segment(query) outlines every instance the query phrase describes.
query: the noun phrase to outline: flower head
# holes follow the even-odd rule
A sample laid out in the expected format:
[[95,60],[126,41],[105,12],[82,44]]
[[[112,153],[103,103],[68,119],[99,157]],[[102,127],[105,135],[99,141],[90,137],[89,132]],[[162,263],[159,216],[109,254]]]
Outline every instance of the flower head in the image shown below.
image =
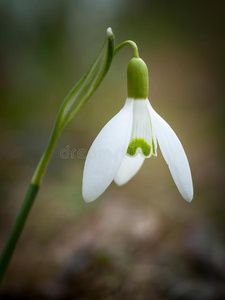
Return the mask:
[[146,65],[142,59],[138,58],[133,58],[129,63],[127,72],[128,80],[128,97],[123,108],[108,122],[95,139],[88,153],[85,164],[83,179],[83,197],[86,202],[91,202],[100,196],[114,179],[117,185],[122,185],[126,183],[138,172],[146,158],[153,156],[157,156],[157,145],[158,143],[176,185],[184,199],[190,202],[193,197],[193,187],[191,173],[187,158],[181,143],[175,133],[162,117],[160,117],[152,107],[148,99],[148,70]]

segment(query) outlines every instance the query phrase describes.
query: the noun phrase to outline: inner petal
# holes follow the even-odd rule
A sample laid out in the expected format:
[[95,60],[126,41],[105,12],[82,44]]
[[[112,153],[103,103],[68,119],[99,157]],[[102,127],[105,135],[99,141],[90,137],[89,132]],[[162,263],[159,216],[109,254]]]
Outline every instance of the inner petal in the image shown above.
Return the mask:
[[127,154],[131,156],[135,156],[138,153],[145,157],[149,157],[153,154],[154,155],[156,155],[156,149],[153,137],[151,122],[150,116],[147,105],[147,99],[143,99],[141,100],[139,99],[134,101],[133,112],[133,126],[132,130],[131,139],[127,150]]

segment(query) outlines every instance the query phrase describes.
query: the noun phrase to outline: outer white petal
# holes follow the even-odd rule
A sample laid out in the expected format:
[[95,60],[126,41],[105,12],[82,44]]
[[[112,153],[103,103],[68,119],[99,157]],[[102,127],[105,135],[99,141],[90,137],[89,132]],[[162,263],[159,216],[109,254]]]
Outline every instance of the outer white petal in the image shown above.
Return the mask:
[[145,159],[142,155],[138,153],[136,156],[131,157],[127,155],[126,154],[117,173],[114,179],[115,183],[120,186],[126,183],[138,172],[142,165]]
[[180,141],[172,129],[166,122],[166,121],[159,116],[149,103],[149,108],[151,119],[152,119],[153,129],[155,131],[158,142],[162,153],[164,158],[167,163],[175,183],[183,198],[189,202],[193,199],[193,187],[191,173],[187,157]]
[[131,134],[133,114],[133,99],[127,99],[124,106],[117,115],[108,122],[95,139],[88,153],[85,163],[83,177],[83,197],[86,202],[90,202],[96,199],[103,193],[113,180],[119,168],[127,150]]

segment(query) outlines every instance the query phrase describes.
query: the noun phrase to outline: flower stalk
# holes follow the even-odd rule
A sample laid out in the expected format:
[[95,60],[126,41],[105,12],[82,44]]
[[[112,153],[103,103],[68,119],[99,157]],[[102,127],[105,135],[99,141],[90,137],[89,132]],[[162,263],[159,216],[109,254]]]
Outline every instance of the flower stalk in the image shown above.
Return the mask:
[[123,42],[115,48],[114,55],[116,55],[122,48],[126,46],[130,46],[132,47],[134,52],[134,56],[135,58],[139,58],[139,53],[138,48],[135,42],[131,41],[132,40],[128,40]]
[[97,88],[104,78],[110,67],[114,54],[114,36],[111,28],[108,28],[106,34],[106,40],[99,54],[87,72],[71,90],[64,100],[59,110],[53,130],[47,147],[42,156],[31,180],[31,182],[24,199],[15,221],[4,248],[0,257],[0,286],[2,282],[7,269],[24,226],[40,187],[45,173],[56,145],[60,137],[73,119]]

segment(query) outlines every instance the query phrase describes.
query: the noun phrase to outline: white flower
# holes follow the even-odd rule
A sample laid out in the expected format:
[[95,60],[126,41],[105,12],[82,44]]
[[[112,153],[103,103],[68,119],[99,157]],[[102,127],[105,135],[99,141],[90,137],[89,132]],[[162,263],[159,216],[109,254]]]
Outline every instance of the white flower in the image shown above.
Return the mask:
[[[105,126],[98,135],[94,141],[88,153],[85,163],[83,178],[83,197],[86,202],[91,202],[100,196],[107,188],[114,179],[117,185],[122,185],[128,182],[140,169],[145,159],[151,157],[151,155],[157,156],[157,141],[177,187],[184,199],[190,202],[193,197],[193,189],[191,173],[188,161],[185,153],[180,141],[172,129],[156,112],[152,107],[147,97],[136,99],[129,97],[134,94],[129,87],[130,77],[128,71],[128,97],[124,106]],[[148,87],[143,95],[136,88],[135,94],[143,96],[147,94]]]

